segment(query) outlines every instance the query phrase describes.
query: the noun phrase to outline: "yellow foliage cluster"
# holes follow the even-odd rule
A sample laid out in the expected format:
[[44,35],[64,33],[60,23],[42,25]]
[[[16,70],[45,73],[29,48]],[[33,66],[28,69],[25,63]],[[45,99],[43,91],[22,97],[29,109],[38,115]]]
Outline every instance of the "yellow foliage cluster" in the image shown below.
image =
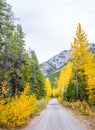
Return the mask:
[[6,90],[6,81],[4,79],[4,82],[3,80],[1,84],[2,88],[2,93],[6,94],[4,93],[8,92]]
[[[80,22],[77,27],[76,36],[75,38],[74,36],[74,41],[72,45],[71,43],[71,55],[74,59],[73,62],[74,66],[75,66],[80,70],[82,70],[85,63],[87,52],[88,54],[88,48],[87,50],[88,46],[88,43],[87,36],[82,28]],[[81,71],[79,71],[80,77],[82,75]]]
[[2,95],[3,98],[5,94],[6,95],[8,93],[9,89],[7,88],[6,87],[7,83],[4,79],[1,83]]
[[23,92],[22,92],[20,96],[17,96],[14,98],[1,99],[0,104],[0,126],[12,127],[19,126],[20,126],[26,122],[26,121],[30,116],[31,115],[35,113],[35,112],[38,108],[38,104],[35,96],[33,95],[29,95],[29,93],[30,87],[27,85]]
[[72,103],[72,108],[79,111],[80,112],[85,115],[90,116],[92,115],[92,111],[88,104],[84,101],[82,102],[78,100],[76,102]]
[[87,64],[85,66],[85,75],[87,75],[87,86],[88,84],[87,88],[86,88],[89,99],[89,101],[91,104],[95,104],[95,66],[94,55],[92,53],[88,53],[90,54],[87,56]]
[[47,97],[50,97],[52,94],[52,90],[50,82],[48,78],[46,78],[45,83],[45,87],[47,95]]
[[[79,78],[84,79],[84,83],[88,85],[85,88],[87,93],[85,94],[88,94],[89,102],[91,104],[95,104],[95,58],[91,51],[89,51],[88,44],[89,44],[87,39],[87,35],[85,34],[84,29],[83,31],[80,23],[79,23],[77,27],[76,36],[75,38],[74,36],[74,42],[71,46],[71,57],[73,58],[72,62],[73,60],[72,64],[73,62],[73,68],[75,69],[76,75],[75,80],[76,78],[76,84],[75,82],[76,86],[77,98],[80,98],[78,97],[79,91],[80,90],[81,92],[80,85],[79,87],[80,83]],[[83,83],[83,80],[80,82]]]
[[61,91],[59,87],[58,87],[54,89],[53,90],[53,94],[55,97],[59,97],[57,96],[61,95],[62,92]]
[[62,97],[64,93],[65,92],[66,92],[68,84],[72,74],[72,66],[71,62],[66,63],[68,64],[61,70],[58,80],[57,78],[56,81],[55,81],[58,86],[54,91],[55,91],[55,95],[60,96]]
[[88,116],[92,116],[93,113],[92,110],[88,104],[89,103],[84,102],[86,101],[80,102],[82,101],[78,100],[74,102],[72,102],[62,101],[62,105],[66,107],[72,108],[74,111],[81,113],[84,115]]
[[59,103],[60,102],[62,101],[62,97],[60,95],[58,98]]
[[89,100],[91,104],[95,104],[95,77],[90,77],[92,78],[88,78],[88,87],[86,88],[87,92],[88,90]]

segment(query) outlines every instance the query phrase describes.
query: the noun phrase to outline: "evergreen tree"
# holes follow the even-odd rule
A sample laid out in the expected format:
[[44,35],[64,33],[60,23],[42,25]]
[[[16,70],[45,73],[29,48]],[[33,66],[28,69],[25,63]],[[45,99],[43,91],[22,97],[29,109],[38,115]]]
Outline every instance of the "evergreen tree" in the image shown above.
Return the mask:
[[31,79],[31,92],[36,95],[38,99],[43,98],[41,97],[45,96],[46,92],[45,93],[45,89],[44,85],[45,87],[44,83],[44,79],[41,71],[40,68],[37,57],[34,51],[31,51],[31,76],[32,74]]
[[[7,3],[5,0],[0,0],[0,85],[1,83],[1,82],[5,80],[7,81],[7,85],[6,85],[8,88],[9,84],[8,86],[9,80],[9,70],[10,66],[9,59],[9,40],[14,29],[13,20],[12,21],[13,15],[13,14],[11,10],[11,6],[8,4]],[[0,86],[1,88],[1,84]]]
[[25,84],[27,83],[31,84],[31,93],[35,94],[37,97],[38,98],[45,96],[44,81],[43,75],[42,75],[37,58],[34,51],[31,51],[31,59],[30,56],[26,51],[25,48],[24,43],[24,33],[23,33],[21,25],[14,26],[13,22],[14,16],[11,10],[11,6],[8,4],[7,4],[6,0],[0,0],[0,88],[1,90],[2,82],[6,82],[6,87],[11,87],[10,91],[11,95],[15,96],[24,89]]
[[15,31],[14,31],[12,36],[10,40],[10,58],[11,66],[10,79],[10,83],[12,87],[12,91],[13,95],[17,95],[17,94],[19,90],[23,90],[23,86],[25,85],[24,81],[25,83],[26,79],[25,80],[23,75],[24,69],[24,64],[26,64],[26,60],[24,56],[25,56],[24,42],[23,37],[24,39],[24,33],[23,33],[21,25],[17,25],[17,27]]
[[76,100],[76,85],[75,87],[76,81],[74,79],[75,73],[74,75],[74,71],[71,72],[73,72],[72,75],[71,79],[70,80],[68,85],[67,90],[64,94],[65,95],[65,99],[69,101],[73,101]]

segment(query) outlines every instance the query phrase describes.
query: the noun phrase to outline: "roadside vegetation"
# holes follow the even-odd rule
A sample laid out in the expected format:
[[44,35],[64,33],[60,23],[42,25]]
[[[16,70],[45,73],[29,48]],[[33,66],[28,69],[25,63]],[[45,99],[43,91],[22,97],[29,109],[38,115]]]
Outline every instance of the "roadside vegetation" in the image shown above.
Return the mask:
[[[26,124],[29,119],[30,118],[34,116],[38,111],[42,110],[43,107],[47,104],[47,100],[45,99],[37,100],[36,96],[35,95],[31,95],[30,93],[30,89],[29,85],[26,85],[26,86],[23,92],[21,92],[21,94],[15,97],[2,98],[1,96],[0,101],[0,126],[5,127],[10,129],[11,128],[22,126],[24,124]],[[7,92],[7,90],[6,90],[3,92]],[[5,87],[4,85],[3,87]]]
[[75,112],[79,113],[88,117],[92,117],[92,119],[94,122],[93,124],[95,124],[95,57],[93,53],[89,50],[89,46],[88,48],[89,43],[87,39],[87,36],[82,28],[80,22],[77,27],[76,35],[75,35],[73,43],[71,45],[71,49],[69,54],[67,55],[70,55],[71,59],[72,60],[68,61],[61,71],[60,70],[59,76],[55,77],[55,79],[54,83],[56,86],[57,87],[52,89],[53,97],[57,97],[58,99],[63,105],[64,106],[72,108],[74,111]]
[[48,101],[48,99],[46,99],[46,95],[45,84],[44,85],[45,80],[40,68],[39,64],[35,51],[29,49],[28,52],[25,48],[25,43],[24,39],[25,35],[20,24],[14,24],[14,19],[16,20],[11,9],[11,6],[5,1],[7,0],[0,0],[0,128],[3,129],[5,128],[12,129],[15,127],[19,127],[27,123],[28,120],[45,107]]
[[50,78],[52,82],[50,82],[49,78],[45,78],[41,72],[38,60],[36,54],[34,50],[30,50],[27,52],[25,48],[24,33],[20,24],[14,25],[14,16],[11,10],[11,6],[4,0],[0,0],[0,56],[0,127],[3,128],[5,127],[10,129],[21,126],[27,123],[27,121],[39,111],[46,106],[49,99],[53,97],[57,97],[60,102],[64,105],[70,107],[74,110],[79,112],[87,116],[94,116],[95,110],[95,57],[89,49],[88,46],[89,43],[87,39],[87,36],[82,28],[80,23],[78,24],[76,34],[73,42],[71,45],[71,50],[69,54],[67,54],[71,56],[71,60],[67,62],[60,72],[56,73],[56,77],[53,79]]
[[66,66],[62,69],[58,78],[56,78],[55,83],[57,86],[58,87],[54,90],[55,92],[55,96],[57,96],[59,100],[64,101],[64,100],[68,102],[76,102],[76,103],[75,107],[76,105],[77,107],[77,103],[79,107],[84,108],[84,106],[88,108],[89,108],[88,105],[91,106],[95,106],[95,58],[91,51],[89,50],[88,45],[89,44],[87,38],[87,37],[83,29],[82,28],[80,22],[77,27],[76,36],[74,37],[74,41],[71,45],[71,50],[69,54],[67,54],[71,56],[71,61],[68,61]]

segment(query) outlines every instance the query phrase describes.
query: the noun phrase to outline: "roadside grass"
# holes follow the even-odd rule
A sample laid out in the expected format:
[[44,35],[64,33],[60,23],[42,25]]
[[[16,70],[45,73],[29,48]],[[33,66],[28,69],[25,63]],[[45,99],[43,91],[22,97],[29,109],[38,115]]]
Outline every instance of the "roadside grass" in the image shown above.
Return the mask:
[[71,108],[72,109],[78,113],[82,114],[86,116],[92,116],[94,112],[93,113],[92,107],[88,106],[90,105],[86,103],[88,102],[84,101],[82,102],[78,100],[74,102],[61,101],[61,104],[65,107]]
[[40,112],[44,109],[45,109],[46,106],[49,101],[49,100],[50,99],[44,98],[40,100],[37,100],[37,108],[35,112],[31,114],[31,118],[30,119],[36,116],[39,116]]
[[75,102],[68,102],[64,100],[64,101],[61,100],[60,102],[62,106],[66,107],[67,108],[72,110],[73,112],[74,114],[75,112],[75,115],[80,117],[81,119],[82,117],[82,121],[84,119],[88,124],[89,122],[89,127],[90,125],[92,129],[95,130],[95,105],[93,106],[91,106],[85,102],[86,101],[80,102],[79,100]]

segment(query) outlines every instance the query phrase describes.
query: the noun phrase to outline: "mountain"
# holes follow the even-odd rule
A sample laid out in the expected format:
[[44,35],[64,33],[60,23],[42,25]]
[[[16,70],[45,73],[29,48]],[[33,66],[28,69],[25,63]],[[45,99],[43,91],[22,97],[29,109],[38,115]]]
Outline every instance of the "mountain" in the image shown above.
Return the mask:
[[[53,72],[57,71],[62,68],[65,64],[70,58],[71,57],[67,54],[71,51],[69,50],[64,50],[62,51],[56,55],[51,58],[47,61],[41,64],[40,65],[42,72],[44,75],[47,75]],[[89,48],[95,55],[95,43],[91,43],[89,44]]]
[[90,51],[92,51],[92,52],[95,56],[95,43],[90,43],[89,46]]
[[55,71],[63,66],[64,66],[65,62],[70,59],[70,56],[68,54],[69,50],[65,50],[63,51],[49,59],[49,60],[45,62],[40,65],[41,67],[41,69],[44,75],[46,75]]

